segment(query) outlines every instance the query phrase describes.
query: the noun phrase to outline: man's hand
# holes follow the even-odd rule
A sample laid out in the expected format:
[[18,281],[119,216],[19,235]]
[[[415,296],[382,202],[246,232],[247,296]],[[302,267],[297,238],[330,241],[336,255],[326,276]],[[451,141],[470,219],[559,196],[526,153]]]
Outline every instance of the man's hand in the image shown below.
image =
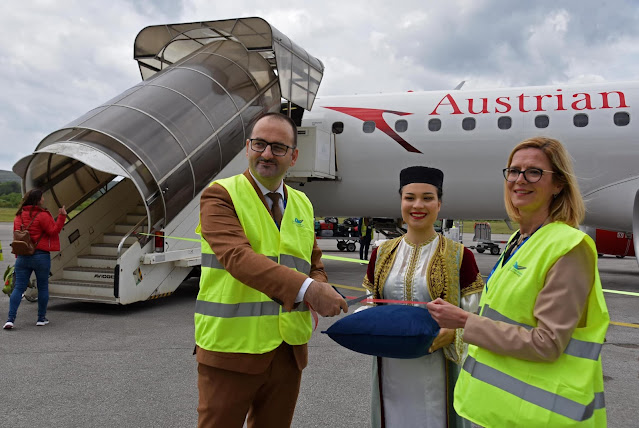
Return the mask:
[[453,329],[441,328],[439,334],[434,340],[429,349],[429,353],[431,353],[450,344],[454,341],[455,335],[455,330]]
[[348,306],[346,302],[334,288],[330,284],[323,282],[313,281],[308,287],[304,296],[304,300],[319,314],[324,317],[339,315],[342,309],[346,314],[348,311]]
[[468,317],[468,312],[439,298],[426,304],[428,310],[433,319],[437,322],[440,327],[453,329],[458,328],[464,328]]

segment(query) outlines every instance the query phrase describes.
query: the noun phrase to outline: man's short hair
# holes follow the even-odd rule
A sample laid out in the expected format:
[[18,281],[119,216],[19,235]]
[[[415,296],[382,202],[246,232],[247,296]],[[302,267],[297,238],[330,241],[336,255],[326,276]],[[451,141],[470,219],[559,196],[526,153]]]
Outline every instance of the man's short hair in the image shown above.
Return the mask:
[[278,112],[269,112],[262,115],[254,122],[250,135],[252,135],[253,129],[258,122],[263,119],[269,117],[285,122],[289,124],[293,132],[293,147],[297,147],[297,126],[295,122],[288,116]]

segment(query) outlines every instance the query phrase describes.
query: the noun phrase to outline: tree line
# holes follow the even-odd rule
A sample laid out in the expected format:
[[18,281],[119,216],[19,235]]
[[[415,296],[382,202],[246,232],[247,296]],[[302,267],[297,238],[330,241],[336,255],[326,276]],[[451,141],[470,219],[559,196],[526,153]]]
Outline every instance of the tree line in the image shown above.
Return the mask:
[[13,181],[8,181],[4,182],[0,182],[0,207],[5,208],[17,208],[20,204],[22,199],[21,188],[20,183]]

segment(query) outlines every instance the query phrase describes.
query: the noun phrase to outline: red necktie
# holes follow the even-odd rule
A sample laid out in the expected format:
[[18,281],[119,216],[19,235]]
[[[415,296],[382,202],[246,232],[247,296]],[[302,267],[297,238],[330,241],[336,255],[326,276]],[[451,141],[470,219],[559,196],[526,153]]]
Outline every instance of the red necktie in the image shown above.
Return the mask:
[[273,202],[271,210],[273,218],[279,229],[281,222],[283,215],[280,206],[279,201],[281,198],[281,194],[275,192],[271,192],[266,194]]

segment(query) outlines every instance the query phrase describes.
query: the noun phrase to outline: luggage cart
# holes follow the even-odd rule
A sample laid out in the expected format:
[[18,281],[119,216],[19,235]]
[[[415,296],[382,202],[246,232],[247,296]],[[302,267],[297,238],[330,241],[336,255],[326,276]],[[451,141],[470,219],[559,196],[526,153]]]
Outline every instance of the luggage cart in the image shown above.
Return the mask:
[[337,240],[337,250],[342,251],[355,252],[357,248],[356,245],[360,241],[359,237],[354,237],[332,236],[316,236],[316,240]]
[[484,253],[487,249],[493,255],[499,255],[501,251],[498,243],[505,243],[508,241],[493,241],[491,238],[491,228],[490,223],[484,222],[474,223],[474,235],[473,240],[478,243],[474,246],[470,246],[469,248],[474,249],[479,253]]

